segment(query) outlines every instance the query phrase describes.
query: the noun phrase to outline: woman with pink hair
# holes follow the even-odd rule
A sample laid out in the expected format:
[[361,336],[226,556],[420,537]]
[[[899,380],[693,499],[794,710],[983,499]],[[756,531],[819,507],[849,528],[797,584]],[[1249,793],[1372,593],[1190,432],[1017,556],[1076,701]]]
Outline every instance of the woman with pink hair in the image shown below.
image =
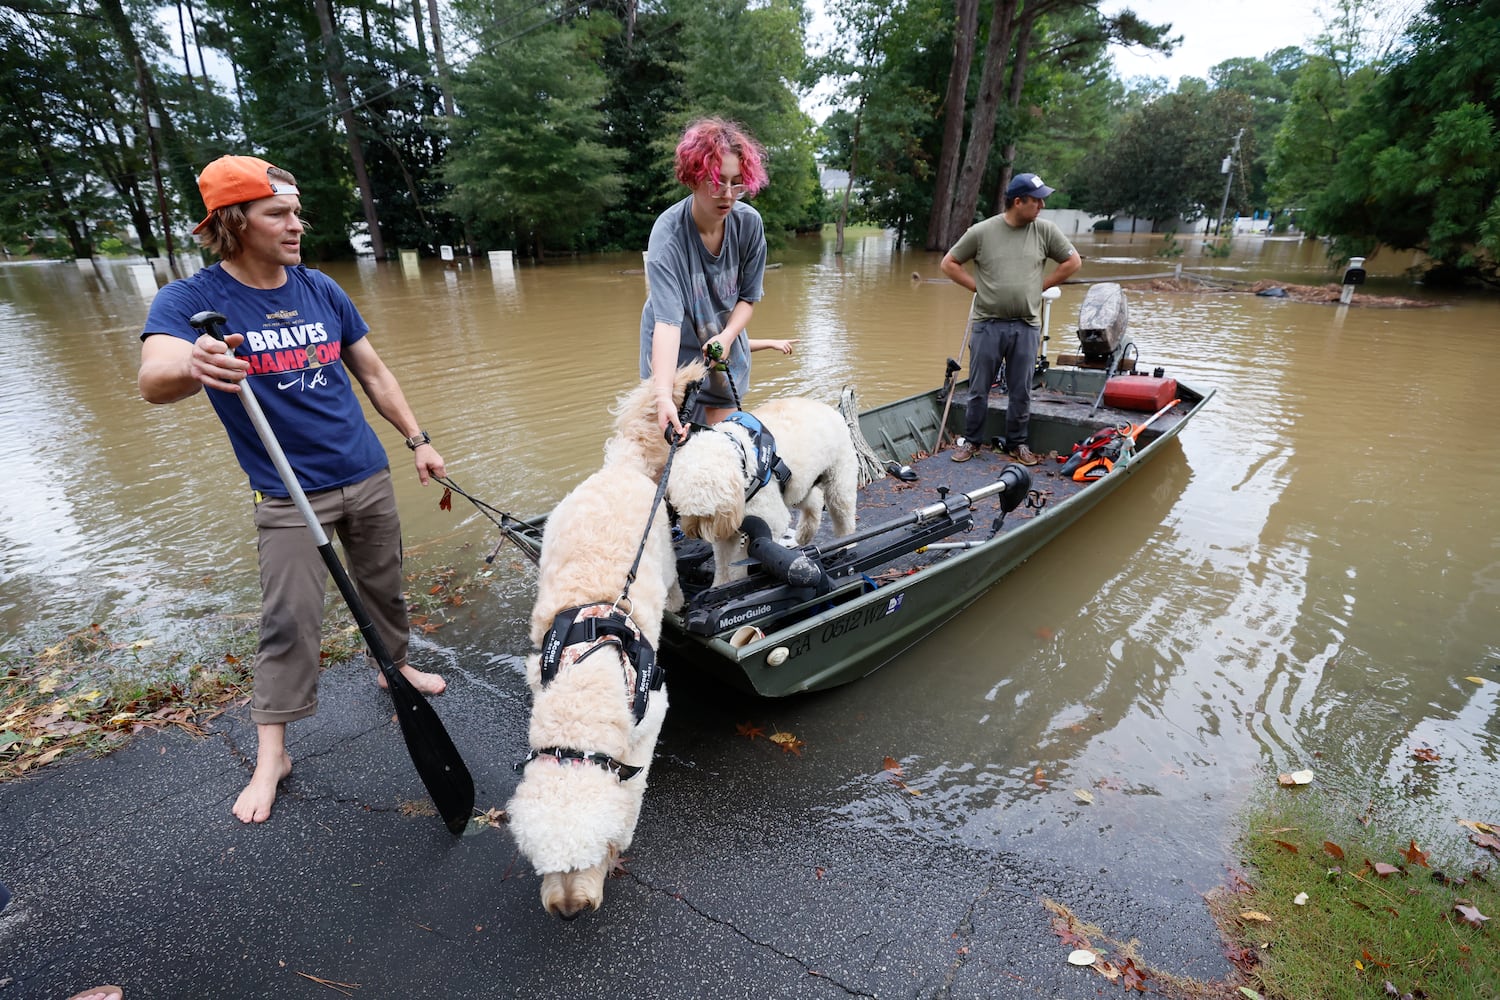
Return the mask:
[[690,421],[711,426],[732,412],[749,387],[750,351],[772,348],[791,355],[795,340],[750,340],[747,328],[755,303],[761,299],[766,250],[763,222],[754,208],[739,199],[762,190],[767,184],[764,149],[741,127],[719,117],[694,120],[684,132],[675,152],[675,177],[691,190],[689,195],[660,214],[652,228],[647,254],[648,295],[640,323],[640,375],[655,382],[660,426],[683,430],[672,397],[674,374],[678,367],[721,350],[729,371],[711,373],[703,386]]

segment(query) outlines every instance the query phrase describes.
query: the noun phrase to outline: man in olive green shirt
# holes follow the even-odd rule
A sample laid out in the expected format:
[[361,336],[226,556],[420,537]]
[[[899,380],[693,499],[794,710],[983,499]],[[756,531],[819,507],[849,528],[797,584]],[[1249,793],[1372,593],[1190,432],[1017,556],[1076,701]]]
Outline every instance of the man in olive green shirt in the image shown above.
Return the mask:
[[[1023,465],[1034,466],[1041,460],[1028,448],[1031,378],[1039,347],[1042,291],[1060,284],[1077,271],[1082,259],[1055,223],[1038,218],[1046,198],[1055,192],[1033,173],[1018,174],[1005,189],[1005,211],[971,226],[942,259],[941,268],[954,282],[976,294],[971,322],[969,396],[965,412],[964,433],[951,457],[956,462],[968,461],[980,447],[991,388],[1003,359],[1009,376],[1005,447],[1012,458]],[[1045,262],[1050,259],[1059,265],[1044,277]],[[975,260],[976,274],[972,277],[962,265]]]

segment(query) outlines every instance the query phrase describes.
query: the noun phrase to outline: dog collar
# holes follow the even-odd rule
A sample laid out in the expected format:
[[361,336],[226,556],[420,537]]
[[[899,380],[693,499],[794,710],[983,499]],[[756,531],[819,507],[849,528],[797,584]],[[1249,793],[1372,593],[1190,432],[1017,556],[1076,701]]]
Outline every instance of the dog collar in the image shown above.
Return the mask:
[[594,751],[584,751],[568,747],[548,747],[531,749],[526,757],[514,766],[517,771],[523,770],[531,761],[544,756],[556,758],[560,764],[567,760],[575,760],[596,765],[615,775],[621,781],[630,780],[642,771],[643,767],[625,764],[609,755]]

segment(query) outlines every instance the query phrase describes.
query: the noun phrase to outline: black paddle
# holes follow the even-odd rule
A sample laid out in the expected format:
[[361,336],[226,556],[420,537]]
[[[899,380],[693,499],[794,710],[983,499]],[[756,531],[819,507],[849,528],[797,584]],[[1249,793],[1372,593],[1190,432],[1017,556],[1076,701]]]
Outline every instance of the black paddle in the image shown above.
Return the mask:
[[[447,828],[456,835],[462,833],[472,816],[475,796],[473,779],[433,708],[395,666],[362,601],[313,510],[263,412],[248,380],[240,383],[240,396],[245,410],[292,499],[305,520],[320,553],[380,669],[397,710],[397,716],[410,755]],[[189,323],[195,328],[223,342],[224,315],[205,310],[192,316]]]

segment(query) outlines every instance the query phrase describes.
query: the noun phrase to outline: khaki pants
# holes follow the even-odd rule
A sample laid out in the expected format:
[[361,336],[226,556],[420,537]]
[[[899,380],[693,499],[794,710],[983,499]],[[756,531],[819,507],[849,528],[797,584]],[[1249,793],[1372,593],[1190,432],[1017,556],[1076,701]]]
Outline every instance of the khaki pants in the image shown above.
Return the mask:
[[[254,672],[251,717],[256,724],[286,723],[312,715],[317,711],[317,684],[320,662],[320,638],[329,574],[305,521],[291,499],[265,498],[255,508],[262,597],[262,619]],[[406,663],[409,623],[403,590],[400,526],[389,469],[357,483],[308,495],[308,500],[326,535],[339,538],[345,566],[397,668]]]

